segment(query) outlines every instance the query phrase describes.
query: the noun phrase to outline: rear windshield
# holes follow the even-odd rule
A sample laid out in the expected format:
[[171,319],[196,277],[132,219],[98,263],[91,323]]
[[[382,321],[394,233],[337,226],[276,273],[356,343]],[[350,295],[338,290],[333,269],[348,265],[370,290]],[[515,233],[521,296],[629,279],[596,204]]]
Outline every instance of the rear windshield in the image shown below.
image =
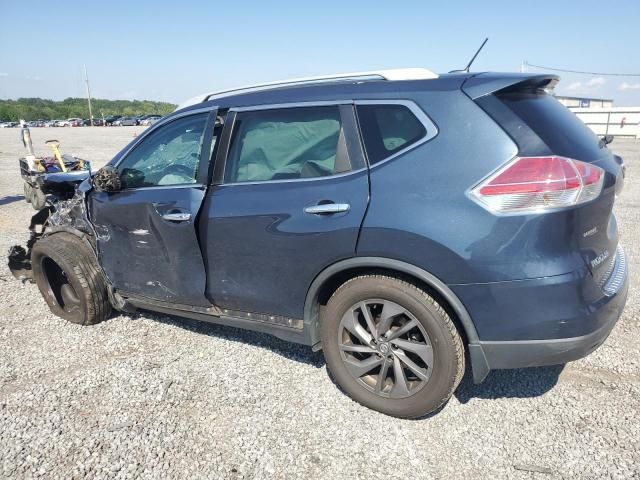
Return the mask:
[[499,94],[499,98],[535,132],[554,154],[586,161],[595,161],[603,156],[603,152],[599,145],[599,140],[596,136],[577,116],[556,100],[553,96],[543,93],[511,92]]

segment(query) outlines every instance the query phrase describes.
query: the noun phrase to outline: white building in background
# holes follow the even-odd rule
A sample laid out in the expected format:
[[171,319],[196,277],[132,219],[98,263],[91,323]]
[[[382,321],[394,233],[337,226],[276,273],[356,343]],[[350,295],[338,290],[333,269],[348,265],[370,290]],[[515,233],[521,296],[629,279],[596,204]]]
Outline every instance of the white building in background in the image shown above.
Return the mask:
[[562,95],[556,95],[556,97],[560,103],[569,108],[609,108],[613,107],[613,100],[609,98],[602,98],[580,97],[569,97]]
[[609,108],[613,107],[613,99],[606,99],[586,97],[582,97],[564,96],[556,95],[555,97],[564,105],[569,108]]

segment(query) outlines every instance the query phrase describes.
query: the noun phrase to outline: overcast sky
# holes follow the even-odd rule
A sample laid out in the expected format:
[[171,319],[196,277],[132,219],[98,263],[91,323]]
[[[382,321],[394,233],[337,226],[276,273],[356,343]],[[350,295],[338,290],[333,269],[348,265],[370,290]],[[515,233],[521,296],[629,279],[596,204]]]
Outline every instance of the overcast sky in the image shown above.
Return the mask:
[[[0,0],[0,98],[39,97],[58,99],[73,96],[84,96],[83,65],[87,65],[94,98],[163,100],[178,103],[198,93],[257,82],[309,75],[387,68],[423,66],[441,73],[464,66],[485,36],[491,37],[472,70],[517,71],[522,62],[583,71],[640,73],[640,1],[562,1],[537,3],[510,1],[368,1],[332,0],[276,2],[153,1],[34,1]],[[556,92],[568,95],[613,98],[617,106],[640,106],[640,77],[563,74]]]

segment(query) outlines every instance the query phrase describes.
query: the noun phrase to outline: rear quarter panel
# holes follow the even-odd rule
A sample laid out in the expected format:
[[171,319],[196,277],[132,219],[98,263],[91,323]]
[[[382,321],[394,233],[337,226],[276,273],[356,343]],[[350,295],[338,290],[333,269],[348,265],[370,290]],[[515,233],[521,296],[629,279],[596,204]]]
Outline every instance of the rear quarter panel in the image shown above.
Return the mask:
[[370,169],[371,197],[356,253],[361,256],[380,256],[398,259],[422,268],[449,284],[477,283],[550,276],[564,274],[584,265],[575,242],[576,209],[543,215],[499,217],[487,212],[468,197],[466,192],[494,170],[517,154],[517,145],[490,117],[461,91],[416,92],[410,96],[430,117],[438,127],[438,136],[405,154],[374,166]]

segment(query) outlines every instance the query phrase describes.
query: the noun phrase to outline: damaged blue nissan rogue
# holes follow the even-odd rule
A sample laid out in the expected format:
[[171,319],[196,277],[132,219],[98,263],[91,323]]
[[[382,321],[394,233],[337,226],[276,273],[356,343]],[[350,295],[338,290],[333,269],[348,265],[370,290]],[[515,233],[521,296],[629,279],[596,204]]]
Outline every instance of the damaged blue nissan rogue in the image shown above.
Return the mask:
[[72,322],[88,325],[107,319],[112,311],[143,309],[264,332],[323,351],[329,371],[340,388],[361,404],[389,415],[407,418],[424,416],[445,404],[460,382],[468,362],[475,382],[481,382],[491,370],[564,363],[587,355],[604,342],[623,311],[628,287],[628,272],[612,209],[624,180],[622,161],[550,92],[559,78],[550,75],[459,72],[439,75],[425,69],[402,69],[337,75],[278,82],[201,95],[153,125],[116,155],[108,164],[34,217],[29,250],[13,251],[29,259],[32,276],[53,313]]

